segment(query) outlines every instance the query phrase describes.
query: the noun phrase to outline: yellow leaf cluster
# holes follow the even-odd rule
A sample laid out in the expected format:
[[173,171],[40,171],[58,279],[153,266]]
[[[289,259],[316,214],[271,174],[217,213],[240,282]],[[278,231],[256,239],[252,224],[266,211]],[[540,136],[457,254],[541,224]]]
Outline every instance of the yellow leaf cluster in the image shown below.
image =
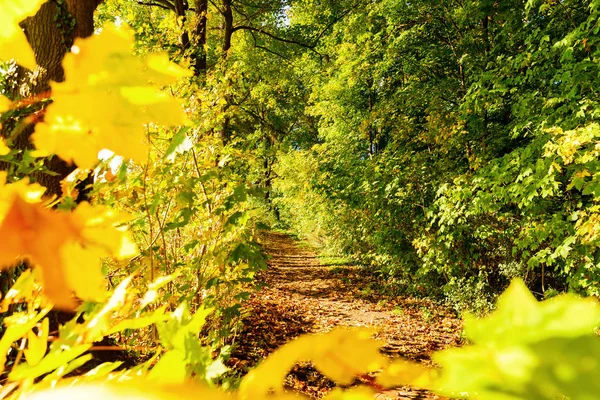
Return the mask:
[[0,0],[0,61],[6,61],[14,58],[18,64],[30,69],[34,69],[36,65],[35,56],[19,23],[26,18],[34,15],[46,0]]
[[28,365],[34,366],[40,363],[46,352],[48,343],[49,329],[49,321],[46,317],[39,328],[37,333],[34,333],[31,329],[27,334],[27,341],[28,345],[24,352]]
[[[172,352],[166,354],[174,358],[160,368],[155,367],[148,376],[135,378],[116,374],[103,381],[80,380],[76,378],[51,389],[21,393],[21,398],[43,400],[84,397],[88,399],[174,399],[201,398],[207,400],[221,400],[300,399],[304,397],[283,391],[282,384],[290,368],[299,361],[313,361],[316,367],[338,383],[348,385],[357,377],[384,368],[383,374],[376,384],[345,389],[338,388],[329,393],[326,398],[333,400],[371,400],[385,383],[389,387],[400,384],[430,383],[431,371],[408,361],[398,361],[391,363],[379,353],[380,342],[371,338],[372,330],[360,329],[337,328],[328,333],[302,336],[283,346],[270,356],[244,378],[237,393],[226,393],[218,389],[202,386],[190,381],[174,383],[164,383],[178,370],[185,367],[185,362],[180,355]],[[127,286],[127,282],[118,290],[122,290]]]
[[[46,307],[38,313],[16,313],[4,319],[5,329],[1,338],[0,339],[0,373],[4,371],[5,366],[9,349],[15,341],[16,341],[27,336],[30,331],[45,317],[50,310],[50,307]],[[29,355],[35,357],[38,349]],[[41,346],[38,342],[34,347],[37,345],[41,348]]]
[[77,305],[72,293],[84,300],[98,300],[103,297],[105,290],[104,278],[101,273],[100,258],[110,256],[125,258],[134,255],[137,250],[126,231],[116,226],[126,221],[127,217],[104,207],[93,207],[86,203],[81,203],[73,213],[66,213],[50,210],[42,204],[41,197],[45,189],[37,184],[30,184],[23,180],[12,184],[6,184],[6,172],[0,172],[0,235],[3,239],[0,243],[0,268],[10,267],[23,260],[27,260],[40,270],[45,293],[58,308],[70,309]]
[[158,91],[156,86],[168,84],[193,73],[170,62],[166,54],[153,54],[142,60],[132,54],[133,35],[126,27],[117,28],[113,25],[105,25],[100,34],[84,39],[76,39],[72,52],[65,56],[63,63],[66,81],[51,83],[53,102],[46,111],[44,122],[37,125],[32,139],[40,155],[56,154],[67,162],[74,162],[82,169],[90,169],[96,164],[99,150],[108,149],[127,158],[143,163],[147,161],[148,147],[145,136],[145,124],[176,125],[186,122],[181,102],[165,93]]
[[381,346],[381,342],[371,339],[373,332],[368,329],[352,329],[338,328],[324,335],[309,335],[301,337],[283,346],[244,378],[240,386],[241,399],[252,399],[267,395],[269,393],[282,393],[282,382],[289,371],[297,362],[311,360],[319,370],[337,382],[343,384],[350,384],[355,377],[371,372],[376,371],[386,365],[387,361],[378,351]]

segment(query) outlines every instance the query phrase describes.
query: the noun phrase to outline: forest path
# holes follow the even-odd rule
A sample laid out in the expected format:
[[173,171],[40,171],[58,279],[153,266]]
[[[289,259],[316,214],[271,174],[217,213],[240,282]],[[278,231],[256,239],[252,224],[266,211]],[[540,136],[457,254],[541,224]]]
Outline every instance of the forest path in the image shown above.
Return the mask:
[[[381,350],[383,354],[393,357],[402,357],[432,365],[430,355],[434,351],[458,344],[460,339],[461,322],[450,312],[426,300],[394,296],[384,296],[370,289],[376,284],[373,278],[361,271],[360,267],[323,265],[312,250],[301,243],[282,233],[269,232],[262,235],[263,250],[269,255],[269,269],[257,278],[266,285],[245,303],[243,314],[243,328],[235,339],[236,349],[231,360],[231,366],[242,373],[257,363],[280,346],[298,336],[307,333],[326,332],[337,326],[361,326],[372,327],[378,332],[377,337],[386,343]],[[286,386],[315,398],[322,397],[335,385],[309,365],[297,365],[287,377]],[[407,399],[430,399],[441,398],[432,394],[406,387],[384,393],[380,398]]]

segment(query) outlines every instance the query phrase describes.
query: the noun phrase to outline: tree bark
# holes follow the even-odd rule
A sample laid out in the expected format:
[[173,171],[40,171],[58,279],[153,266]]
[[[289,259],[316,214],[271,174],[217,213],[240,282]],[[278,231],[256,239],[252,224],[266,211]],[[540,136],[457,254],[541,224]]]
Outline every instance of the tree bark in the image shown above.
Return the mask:
[[222,14],[224,19],[224,24],[223,28],[224,36],[222,48],[223,53],[223,57],[227,57],[228,52],[231,47],[231,41],[232,35],[234,31],[233,22],[233,14],[231,4],[231,0],[222,0],[222,4],[223,8]]
[[196,47],[195,71],[195,75],[198,76],[206,72],[207,68],[207,56],[206,52],[207,36],[207,26],[208,20],[207,16],[208,8],[208,0],[195,0],[195,10],[197,19],[193,34],[196,41]]
[[182,28],[182,32],[180,38],[180,44],[183,51],[187,50],[189,48],[190,44],[189,34],[185,26],[187,18],[186,16],[186,12],[188,8],[186,3],[182,0],[174,0],[175,10],[177,19],[177,23],[181,23]]

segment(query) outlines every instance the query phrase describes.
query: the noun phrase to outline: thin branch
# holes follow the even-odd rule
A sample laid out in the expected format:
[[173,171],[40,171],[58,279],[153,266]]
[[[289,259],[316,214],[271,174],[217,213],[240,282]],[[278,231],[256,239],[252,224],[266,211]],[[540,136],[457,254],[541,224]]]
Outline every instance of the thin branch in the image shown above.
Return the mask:
[[244,25],[240,25],[233,28],[233,32],[240,30],[247,30],[260,33],[265,35],[275,40],[283,42],[293,44],[313,50],[315,46],[300,42],[290,39],[282,38],[275,35],[262,29],[250,26]]
[[218,11],[221,14],[225,13],[224,12],[213,0],[209,0],[210,4],[214,6]]
[[196,171],[205,201],[208,215],[210,218],[212,215],[212,209],[210,201],[207,195],[207,193],[204,185],[202,181],[201,182],[202,176],[202,174],[199,166],[197,161],[197,157],[194,149],[192,148],[192,152],[193,160]]
[[138,0],[137,3],[141,5],[150,6],[154,6],[173,11],[176,11],[175,5],[167,0],[156,0],[148,2],[144,2],[143,0]]
[[275,35],[262,29],[250,26],[244,25],[240,25],[233,28],[233,32],[240,30],[246,30],[254,32],[260,33],[273,39],[285,43],[294,44],[301,47],[308,49],[315,53],[321,57],[324,56],[316,50],[314,45],[311,45],[294,40],[290,39],[282,38]]
[[264,51],[272,54],[279,57],[285,61],[288,64],[292,66],[294,65],[289,61],[289,57],[287,57],[281,54],[267,48],[266,47],[255,44],[254,47],[258,49],[260,49]]
[[277,56],[281,58],[285,61],[290,65],[293,65],[289,62],[289,58],[279,53],[260,45],[258,45],[256,35],[255,37],[255,32],[250,31],[252,37],[254,42],[254,47],[260,49]]

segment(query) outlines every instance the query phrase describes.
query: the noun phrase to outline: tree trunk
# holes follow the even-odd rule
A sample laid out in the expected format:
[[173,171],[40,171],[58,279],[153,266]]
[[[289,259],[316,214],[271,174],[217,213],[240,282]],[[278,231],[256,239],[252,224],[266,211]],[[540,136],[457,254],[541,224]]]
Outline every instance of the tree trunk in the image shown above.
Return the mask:
[[223,57],[227,57],[228,52],[231,47],[231,40],[233,32],[233,14],[231,4],[231,0],[222,0],[223,11],[222,13],[224,20],[224,24],[223,28],[224,36],[222,48],[223,53]]
[[[10,89],[13,100],[24,99],[32,99],[49,97],[50,81],[60,82],[64,80],[64,72],[62,68],[62,60],[76,37],[88,37],[94,32],[93,15],[95,10],[102,0],[66,0],[63,4],[51,0],[43,4],[37,14],[23,21],[22,26],[29,42],[34,52],[38,67],[32,71],[19,66],[13,77],[8,78],[13,84]],[[55,157],[46,161],[46,167],[54,174],[38,173],[33,176],[38,182],[47,188],[47,194],[61,196],[60,181],[76,168]],[[13,147],[20,150],[32,148],[29,140],[35,126],[31,124],[21,132],[17,138],[13,138]],[[7,137],[16,124],[7,124],[1,134]],[[0,170],[8,169],[8,165],[0,162]]]
[[195,0],[195,10],[197,18],[196,25],[193,32],[196,40],[196,51],[197,53],[195,61],[195,75],[198,76],[206,72],[207,68],[207,56],[206,52],[207,36],[207,24],[208,0]]
[[[223,8],[222,12],[223,20],[223,32],[224,34],[222,48],[222,55],[225,63],[231,46],[231,39],[234,31],[233,26],[233,13],[231,5],[231,0],[222,0],[222,4]],[[230,134],[229,129],[230,121],[230,117],[226,115],[218,135],[221,139],[224,145],[228,143]],[[225,113],[231,103],[231,99],[229,95],[225,95],[225,105],[223,111]],[[229,77],[227,77],[228,81]]]
[[177,18],[177,23],[181,23],[182,28],[182,32],[180,38],[180,44],[183,51],[187,50],[189,48],[190,44],[189,34],[185,27],[186,19],[187,3],[184,4],[184,0],[175,0],[174,2],[175,6],[175,10]]

